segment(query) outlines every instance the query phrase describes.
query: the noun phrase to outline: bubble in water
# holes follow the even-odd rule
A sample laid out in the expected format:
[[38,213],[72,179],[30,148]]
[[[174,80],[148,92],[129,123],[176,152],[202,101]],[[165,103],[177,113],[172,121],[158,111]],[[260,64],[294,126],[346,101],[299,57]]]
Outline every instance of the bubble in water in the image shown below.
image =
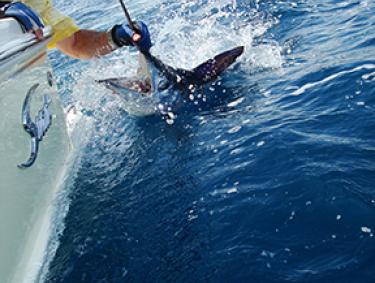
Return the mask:
[[258,141],[257,147],[263,147],[261,146],[265,145],[265,141],[260,141],[259,143]]
[[366,227],[361,227],[361,231],[364,233],[369,233],[367,234],[371,233],[372,230],[370,228]]

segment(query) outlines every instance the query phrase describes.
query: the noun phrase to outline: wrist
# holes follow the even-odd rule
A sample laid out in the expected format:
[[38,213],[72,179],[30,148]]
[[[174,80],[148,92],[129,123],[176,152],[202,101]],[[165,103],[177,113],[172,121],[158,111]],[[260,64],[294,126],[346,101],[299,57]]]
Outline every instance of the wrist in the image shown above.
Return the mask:
[[110,31],[111,40],[117,47],[128,46],[132,45],[131,41],[130,40],[126,38],[126,33],[122,26],[120,25],[115,25]]
[[120,46],[117,44],[115,42],[113,38],[113,28],[110,29],[106,32],[108,44],[112,50],[115,50],[119,48]]

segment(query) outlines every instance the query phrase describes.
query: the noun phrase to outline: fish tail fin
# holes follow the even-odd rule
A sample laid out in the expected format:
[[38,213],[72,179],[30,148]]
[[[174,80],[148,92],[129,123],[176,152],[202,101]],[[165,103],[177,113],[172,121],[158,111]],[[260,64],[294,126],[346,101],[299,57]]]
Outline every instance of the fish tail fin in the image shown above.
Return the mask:
[[224,52],[217,55],[212,59],[210,59],[196,67],[192,70],[190,72],[191,75],[197,83],[203,84],[214,80],[224,71],[235,62],[237,58],[243,54],[244,50],[244,46],[240,46]]

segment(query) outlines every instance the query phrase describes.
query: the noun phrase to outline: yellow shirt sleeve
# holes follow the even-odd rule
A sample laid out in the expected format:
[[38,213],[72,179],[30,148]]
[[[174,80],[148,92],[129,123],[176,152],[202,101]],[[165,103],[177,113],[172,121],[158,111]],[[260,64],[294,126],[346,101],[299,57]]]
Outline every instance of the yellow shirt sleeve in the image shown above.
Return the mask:
[[51,0],[22,0],[22,2],[30,7],[36,11],[41,17],[45,25],[52,27],[54,35],[48,45],[48,48],[56,48],[56,43],[70,36],[79,30],[79,27],[75,23],[73,19],[64,15],[52,6]]

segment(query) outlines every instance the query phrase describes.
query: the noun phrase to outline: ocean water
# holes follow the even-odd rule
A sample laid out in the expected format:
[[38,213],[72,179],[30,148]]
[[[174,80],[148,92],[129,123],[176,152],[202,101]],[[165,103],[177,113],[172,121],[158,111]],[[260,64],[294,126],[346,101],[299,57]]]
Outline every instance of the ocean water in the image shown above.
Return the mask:
[[[219,52],[243,44],[247,50],[237,63],[214,84],[205,90],[206,102],[197,97],[191,103],[200,105],[182,114],[172,108],[177,118],[170,124],[160,117],[136,118],[127,115],[122,100],[96,84],[94,80],[114,76],[131,76],[137,67],[136,52],[125,48],[103,58],[88,62],[73,61],[55,51],[49,55],[59,82],[61,96],[67,108],[73,105],[83,114],[74,133],[74,142],[81,152],[80,163],[69,188],[61,199],[61,210],[56,220],[57,231],[41,278],[46,282],[214,282],[309,282],[375,283],[375,2],[368,0],[309,0],[289,1],[212,0],[152,1],[127,1],[131,15],[148,23],[154,42],[152,52],[172,66],[191,68]],[[74,17],[83,28],[106,29],[125,20],[117,1],[62,1],[56,4],[63,12]]]

